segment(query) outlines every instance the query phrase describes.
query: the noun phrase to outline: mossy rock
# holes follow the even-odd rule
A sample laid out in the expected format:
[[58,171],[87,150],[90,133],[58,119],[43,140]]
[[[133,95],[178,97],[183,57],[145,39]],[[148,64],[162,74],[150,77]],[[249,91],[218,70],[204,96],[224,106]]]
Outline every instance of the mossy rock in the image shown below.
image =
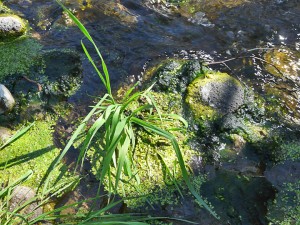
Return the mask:
[[202,77],[199,77],[196,79],[188,86],[187,91],[186,102],[190,108],[196,121],[215,120],[222,117],[223,115],[234,112],[241,106],[243,105],[246,97],[245,92],[245,88],[239,81],[225,73],[217,72],[211,72]]
[[27,24],[25,20],[24,20],[20,17],[16,15],[10,14],[0,14],[0,41],[12,40],[23,35],[24,35],[27,30]]
[[0,0],[0,16],[2,14],[6,14],[11,13],[11,10],[7,7],[4,5],[3,4]]
[[156,91],[159,91],[173,93],[177,93],[184,94],[189,83],[193,81],[197,77],[203,75],[203,71],[207,69],[202,66],[201,61],[195,60],[188,60],[172,59],[168,59],[170,60],[165,60],[158,64],[148,69],[145,74],[143,79],[151,83],[155,82],[155,86],[152,88]]

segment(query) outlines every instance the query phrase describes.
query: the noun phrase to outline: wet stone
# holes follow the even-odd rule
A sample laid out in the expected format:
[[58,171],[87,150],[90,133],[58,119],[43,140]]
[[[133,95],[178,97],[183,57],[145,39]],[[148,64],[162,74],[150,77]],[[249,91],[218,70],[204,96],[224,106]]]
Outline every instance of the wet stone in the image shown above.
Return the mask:
[[192,111],[194,115],[195,119],[201,119],[201,120],[221,118],[223,116],[229,113],[233,113],[241,106],[245,103],[245,88],[239,81],[225,73],[216,72],[212,72],[204,75],[197,78],[188,86],[187,90],[187,94],[186,101]]
[[13,37],[17,37],[23,35],[26,29],[24,21],[19,17],[14,15],[0,15],[0,39],[8,38]]
[[[14,190],[12,194],[12,197],[10,201],[10,210],[12,211],[21,206],[26,202],[35,198],[36,193],[35,192],[35,191],[28,187],[24,186],[17,186]],[[40,207],[38,207],[38,203],[37,202],[33,202],[27,206],[18,213],[23,214],[27,214],[32,213],[32,216],[29,218],[33,219],[37,217],[42,214],[42,208]]]
[[7,128],[3,127],[0,127],[0,144],[1,142],[3,143],[10,138],[12,134],[11,135],[11,130]]
[[3,114],[11,111],[13,108],[15,104],[15,101],[13,97],[10,92],[4,85],[0,84],[0,114]]

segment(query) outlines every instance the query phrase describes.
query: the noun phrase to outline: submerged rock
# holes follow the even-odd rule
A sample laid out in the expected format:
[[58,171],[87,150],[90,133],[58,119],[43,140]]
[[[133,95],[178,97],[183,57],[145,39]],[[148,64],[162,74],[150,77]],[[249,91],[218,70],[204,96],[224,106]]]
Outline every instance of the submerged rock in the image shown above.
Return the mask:
[[14,15],[9,15],[3,14],[5,15],[0,15],[0,40],[15,38],[23,35],[26,31],[26,24],[24,20],[18,16]]
[[77,52],[65,49],[66,50],[53,50],[47,51],[42,54],[42,57],[45,63],[45,67],[44,72],[42,83],[43,89],[43,93],[47,95],[54,96],[62,98],[70,97],[72,95],[77,91],[80,86],[82,82],[82,67],[80,55]]
[[[27,202],[33,200],[36,196],[36,195],[35,191],[31,188],[24,186],[18,186],[13,190],[12,197],[10,200],[10,211],[12,211],[20,207]],[[43,211],[41,207],[38,207],[38,203],[35,201],[31,202],[33,203],[27,205],[26,207],[19,211],[17,213],[26,215],[30,213],[32,213],[32,214],[29,218],[29,219],[33,219],[39,216],[43,213]]]
[[265,62],[266,60],[265,68],[269,73],[273,75],[277,82],[269,83],[265,84],[265,91],[267,96],[266,101],[268,102],[269,108],[270,113],[273,113],[274,117],[277,117],[285,123],[290,124],[296,124],[300,125],[300,93],[299,89],[300,81],[300,55],[299,51],[295,51],[290,49],[286,47],[280,47],[268,51],[264,56]]
[[[195,21],[200,24],[204,26],[214,26],[209,20],[215,19],[215,18],[226,10],[232,8],[243,5],[250,2],[247,0],[180,0],[176,1],[172,0],[151,0],[149,1],[159,9],[165,13],[172,14],[170,13],[176,14],[176,13],[180,15],[190,19],[191,22]],[[208,19],[203,15],[207,15]],[[197,18],[201,19],[197,21]]]
[[3,114],[11,111],[13,108],[15,104],[15,101],[11,93],[10,92],[4,85],[0,84],[0,114]]
[[[111,1],[103,0],[86,0],[68,1],[64,0],[62,1],[67,7],[72,8],[76,11],[75,14],[78,19],[85,17],[85,20],[90,17],[99,17],[99,12],[100,12],[107,16],[111,16],[116,18],[123,23],[127,25],[137,24],[138,19],[139,18],[135,15],[120,2],[120,0],[109,0]],[[66,18],[65,21],[66,24],[70,24],[68,20],[70,19]]]
[[259,176],[240,175],[239,173],[223,170],[218,170],[210,180],[202,185],[201,192],[206,196],[207,200],[211,202],[221,218],[221,221],[230,224],[267,224],[267,220],[266,216],[267,210],[267,201],[274,199],[275,191],[271,184],[263,177]]
[[286,161],[271,168],[265,171],[265,177],[276,187],[277,191],[275,200],[268,203],[268,219],[275,224],[299,224],[300,220],[299,214],[300,210],[300,163],[298,158],[298,162],[290,161]]
[[294,81],[298,81],[299,85],[300,83],[300,52],[298,51],[294,51],[286,47],[279,47],[281,48],[276,48],[271,50],[266,53],[265,52],[264,59],[265,59],[267,63],[265,67],[267,71],[275,76],[280,77],[286,77],[293,80]]

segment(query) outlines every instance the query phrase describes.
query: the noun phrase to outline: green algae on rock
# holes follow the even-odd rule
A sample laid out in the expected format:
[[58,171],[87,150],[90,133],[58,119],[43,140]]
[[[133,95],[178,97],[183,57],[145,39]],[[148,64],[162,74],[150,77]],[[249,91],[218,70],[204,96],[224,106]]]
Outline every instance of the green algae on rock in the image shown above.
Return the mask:
[[265,177],[276,187],[277,191],[274,201],[268,203],[268,218],[272,223],[280,225],[286,225],[299,224],[300,222],[300,160],[299,156],[297,161],[293,161],[287,160],[265,171]]
[[67,49],[62,49],[58,50],[54,49],[54,50],[45,51],[41,53],[41,58],[42,56],[44,66],[42,75],[35,76],[37,80],[41,83],[44,88],[43,92],[45,95],[49,95],[56,98],[65,98],[69,97],[75,93],[79,88],[82,82],[82,67],[81,58],[79,54],[75,51]]
[[15,75],[19,74],[26,75],[29,73],[31,67],[35,65],[40,64],[41,61],[39,57],[39,53],[42,48],[42,46],[35,40],[27,37],[23,37],[8,43],[0,43],[0,81],[11,75]]
[[7,7],[4,5],[3,4],[1,0],[0,2],[0,16],[2,14],[6,14],[11,13],[11,10]]
[[216,72],[206,73],[204,77],[199,77],[196,79],[188,86],[187,91],[186,102],[190,108],[194,116],[195,120],[199,121],[208,120],[215,120],[226,114],[231,113],[237,110],[240,106],[244,104],[245,96],[245,88],[239,81],[225,73]]

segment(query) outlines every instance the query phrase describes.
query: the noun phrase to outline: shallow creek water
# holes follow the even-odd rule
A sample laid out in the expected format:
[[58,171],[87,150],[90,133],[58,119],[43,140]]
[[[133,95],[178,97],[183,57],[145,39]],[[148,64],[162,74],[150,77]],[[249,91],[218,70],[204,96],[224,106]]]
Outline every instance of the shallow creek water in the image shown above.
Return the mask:
[[[299,67],[300,29],[300,2],[296,0],[262,0],[241,1],[242,3],[226,7],[221,1],[213,1],[215,5],[204,7],[204,13],[189,14],[182,8],[167,7],[162,4],[153,4],[148,1],[123,0],[119,1],[76,1],[63,1],[72,9],[90,32],[103,54],[109,69],[114,90],[124,83],[131,83],[143,78],[143,74],[146,69],[166,58],[198,59],[211,63],[211,67],[228,73],[254,89],[258,93],[264,94],[269,85],[279,87],[292,117],[296,114],[300,115],[299,101],[300,97]],[[66,17],[62,16],[62,11],[55,1],[49,0],[4,0],[5,5],[18,12],[29,21],[34,36],[38,38],[44,49],[66,48],[75,49],[83,54],[80,43],[82,35],[76,27],[69,25]],[[231,206],[235,209],[242,205],[239,210],[233,210],[232,214],[227,212],[229,222],[220,224],[267,224],[266,216],[266,202],[270,199],[274,198],[275,190],[263,176],[258,176],[249,181],[247,187],[242,185],[242,181],[231,175],[217,172],[211,182],[215,183],[214,188],[232,202]],[[287,48],[291,51],[298,52],[292,61],[286,61],[286,66],[295,68],[296,73],[294,78],[287,77],[281,78],[272,76],[264,69],[263,64],[265,59],[263,55],[267,49],[281,46]],[[99,95],[102,91],[99,79],[86,59],[83,59],[83,83],[79,91],[68,100],[79,108],[85,108],[90,100],[90,95]],[[193,209],[186,209],[181,212],[165,209],[169,216],[177,213],[182,216],[197,220],[197,215],[193,215]],[[300,121],[291,119],[289,126],[299,131]],[[222,188],[222,183],[233,184],[226,193]],[[208,195],[213,191],[207,183],[204,188],[204,192]],[[226,203],[216,208],[216,212],[225,210]],[[219,224],[221,223],[207,221],[199,224]],[[214,204],[218,202],[213,197],[208,199]],[[261,175],[266,165],[261,165]],[[241,163],[240,167],[248,165]],[[202,4],[201,0],[195,3]],[[240,216],[244,219],[235,219]]]

